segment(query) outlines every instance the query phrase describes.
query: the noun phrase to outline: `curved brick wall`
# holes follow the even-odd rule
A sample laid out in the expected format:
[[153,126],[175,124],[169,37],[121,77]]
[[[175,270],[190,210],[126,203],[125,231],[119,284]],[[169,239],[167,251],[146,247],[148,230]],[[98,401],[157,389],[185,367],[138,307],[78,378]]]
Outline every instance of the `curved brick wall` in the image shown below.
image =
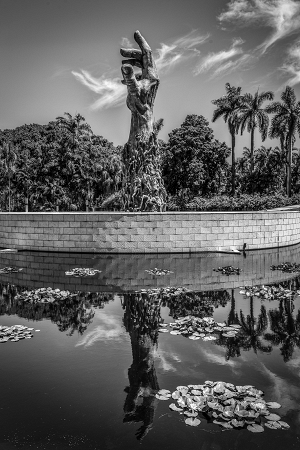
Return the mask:
[[232,248],[241,249],[245,242],[248,249],[271,248],[295,244],[300,242],[300,212],[292,211],[269,211],[264,212],[234,212],[128,213],[0,213],[0,247],[27,250],[82,252],[125,253],[198,252],[205,251],[228,251]]

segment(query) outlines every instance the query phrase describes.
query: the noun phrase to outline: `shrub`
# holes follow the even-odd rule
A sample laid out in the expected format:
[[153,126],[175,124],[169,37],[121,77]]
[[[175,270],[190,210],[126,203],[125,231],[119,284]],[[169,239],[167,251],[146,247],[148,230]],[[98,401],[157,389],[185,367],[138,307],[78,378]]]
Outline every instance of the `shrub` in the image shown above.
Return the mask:
[[198,197],[193,198],[191,201],[185,202],[179,197],[173,197],[168,200],[167,211],[256,211],[276,208],[293,205],[300,204],[300,194],[296,194],[290,198],[282,194],[264,195],[255,194],[251,195],[244,194],[237,197],[231,197],[223,195],[221,196],[215,196],[210,198]]

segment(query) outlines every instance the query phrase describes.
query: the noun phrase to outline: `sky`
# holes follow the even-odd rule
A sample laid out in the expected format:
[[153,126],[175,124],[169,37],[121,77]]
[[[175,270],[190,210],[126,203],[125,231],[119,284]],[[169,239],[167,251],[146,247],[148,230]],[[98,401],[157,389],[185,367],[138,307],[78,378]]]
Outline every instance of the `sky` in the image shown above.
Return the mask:
[[[280,94],[287,85],[292,86],[300,101],[300,0],[108,0],[0,0],[0,59],[1,63],[0,92],[0,129],[12,128],[31,123],[45,124],[66,112],[74,115],[79,112],[91,126],[94,133],[103,136],[116,145],[124,145],[128,138],[130,126],[130,112],[126,105],[126,87],[122,85],[120,48],[132,48],[137,47],[133,37],[135,31],[139,30],[152,48],[160,79],[154,110],[155,119],[164,118],[164,126],[158,137],[167,141],[169,132],[181,125],[188,113],[202,115],[208,120],[216,138],[231,145],[227,126],[222,119],[211,123],[214,106],[211,101],[225,95],[225,82],[242,87],[242,93],[270,90],[274,92],[276,100],[280,100]],[[250,146],[250,135],[245,131],[243,136],[237,136],[237,154],[241,155],[244,146]],[[280,144],[275,140],[267,140],[265,144],[274,146]],[[257,133],[256,146],[262,144]]]

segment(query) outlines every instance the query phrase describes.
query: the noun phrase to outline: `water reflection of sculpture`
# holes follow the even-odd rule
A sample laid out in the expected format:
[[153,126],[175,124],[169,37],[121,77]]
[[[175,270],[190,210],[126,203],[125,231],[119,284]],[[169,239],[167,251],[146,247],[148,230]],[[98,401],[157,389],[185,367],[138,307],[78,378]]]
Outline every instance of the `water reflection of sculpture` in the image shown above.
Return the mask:
[[283,345],[280,348],[281,354],[285,362],[287,362],[292,358],[295,347],[300,348],[300,311],[299,309],[295,317],[293,316],[294,306],[292,299],[280,300],[279,309],[269,310],[270,325],[272,333],[266,333],[265,338],[275,346]]
[[122,306],[124,310],[124,323],[126,330],[130,335],[131,341],[133,361],[131,366],[128,371],[129,386],[125,390],[127,396],[124,405],[125,416],[122,422],[142,422],[142,426],[137,430],[136,436],[139,441],[149,432],[152,427],[157,401],[153,395],[159,388],[158,382],[154,365],[154,351],[157,344],[158,332],[158,326],[161,320],[160,311],[160,302],[155,295],[137,294],[124,294],[122,301]]
[[95,314],[94,308],[103,308],[106,303],[113,299],[113,295],[104,293],[94,293],[78,292],[76,296],[69,297],[63,300],[51,303],[25,302],[19,299],[15,299],[16,295],[27,289],[23,287],[5,284],[0,284],[0,315],[16,315],[31,320],[38,321],[45,318],[50,320],[57,325],[60,331],[64,332],[68,330],[70,336],[76,331],[80,334],[84,333],[88,326],[92,321]]

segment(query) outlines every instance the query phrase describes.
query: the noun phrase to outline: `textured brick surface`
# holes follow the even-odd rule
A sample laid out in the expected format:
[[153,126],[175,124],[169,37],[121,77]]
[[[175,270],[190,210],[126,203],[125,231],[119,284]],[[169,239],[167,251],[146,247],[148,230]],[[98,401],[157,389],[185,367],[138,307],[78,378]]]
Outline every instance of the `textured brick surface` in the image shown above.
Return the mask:
[[[73,291],[85,291],[92,292],[103,291],[122,292],[130,290],[134,291],[139,289],[172,286],[184,286],[189,289],[199,291],[236,288],[240,286],[251,286],[257,284],[271,284],[295,277],[294,274],[283,273],[269,269],[272,264],[278,264],[285,261],[299,262],[299,245],[288,248],[275,249],[248,252],[245,259],[241,255],[213,253],[197,254],[186,254],[182,252],[175,254],[160,254],[154,251],[150,254],[114,255],[85,255],[78,253],[51,253],[21,252],[10,254],[0,253],[0,268],[13,266],[24,269],[20,272],[9,274],[1,274],[1,282],[13,284],[30,288],[51,287]],[[76,267],[92,267],[101,271],[93,277],[77,278],[66,276],[64,272]],[[212,270],[217,267],[226,265],[238,266],[242,271],[240,275],[226,276]],[[155,267],[171,270],[170,274],[160,277],[155,277],[145,271]]]
[[300,242],[300,213],[291,211],[275,211],[271,212],[236,212],[220,213],[216,212],[186,213],[99,213],[0,213],[0,247],[28,250],[33,249],[41,249],[45,251],[65,251],[121,253],[197,252],[206,251],[229,251],[233,249],[242,249],[244,242],[249,249],[270,248],[296,244]]

